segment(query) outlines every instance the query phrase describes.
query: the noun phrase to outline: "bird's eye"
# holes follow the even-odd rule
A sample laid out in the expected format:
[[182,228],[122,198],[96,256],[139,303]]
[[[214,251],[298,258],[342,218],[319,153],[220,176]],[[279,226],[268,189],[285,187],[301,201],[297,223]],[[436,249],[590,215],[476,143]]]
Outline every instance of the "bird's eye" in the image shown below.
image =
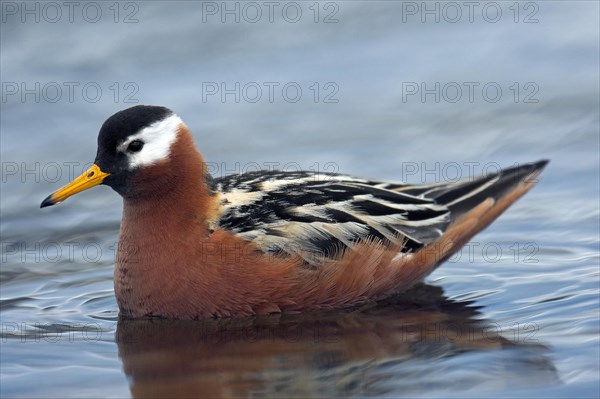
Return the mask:
[[127,148],[129,152],[138,152],[143,148],[144,144],[145,143],[139,140],[134,140],[129,144]]

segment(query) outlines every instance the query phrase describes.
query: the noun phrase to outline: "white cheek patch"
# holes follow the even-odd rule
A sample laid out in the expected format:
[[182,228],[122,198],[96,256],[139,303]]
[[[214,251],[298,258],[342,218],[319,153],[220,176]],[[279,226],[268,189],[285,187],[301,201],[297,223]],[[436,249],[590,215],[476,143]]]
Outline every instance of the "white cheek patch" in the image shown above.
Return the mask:
[[[172,145],[176,140],[179,129],[183,122],[177,115],[173,114],[162,120],[156,122],[140,131],[140,132],[128,137],[117,149],[127,155],[130,169],[151,165],[165,159],[169,156]],[[135,153],[130,152],[126,149],[133,140],[140,140],[145,144],[139,152]]]

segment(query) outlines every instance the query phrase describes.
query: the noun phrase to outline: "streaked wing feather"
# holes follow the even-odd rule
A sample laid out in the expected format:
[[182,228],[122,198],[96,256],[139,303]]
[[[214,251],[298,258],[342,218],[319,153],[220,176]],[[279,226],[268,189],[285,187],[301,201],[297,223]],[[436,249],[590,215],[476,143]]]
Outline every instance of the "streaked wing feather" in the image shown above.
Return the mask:
[[213,188],[221,199],[220,217],[213,222],[213,227],[226,229],[252,241],[265,252],[302,254],[309,263],[317,263],[318,258],[335,256],[341,250],[351,248],[361,240],[378,240],[385,245],[403,244],[402,251],[413,251],[434,240],[442,234],[450,221],[448,208],[432,200],[393,190],[400,185],[335,174],[324,175],[311,172],[287,172],[265,171],[224,177],[213,180]]

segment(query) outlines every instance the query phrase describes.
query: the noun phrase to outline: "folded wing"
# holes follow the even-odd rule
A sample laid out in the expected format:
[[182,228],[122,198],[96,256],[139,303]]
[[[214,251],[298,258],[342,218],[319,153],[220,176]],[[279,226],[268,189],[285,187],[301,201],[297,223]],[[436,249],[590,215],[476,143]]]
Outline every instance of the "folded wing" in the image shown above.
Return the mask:
[[283,254],[300,254],[310,263],[315,264],[324,257],[332,257],[364,240],[376,240],[387,246],[399,244],[403,252],[413,251],[440,237],[450,221],[450,208],[431,199],[394,190],[403,185],[394,185],[393,189],[389,189],[386,182],[362,179],[344,175],[319,174],[312,172],[270,172],[264,171],[224,177],[214,181],[214,188],[221,201],[220,218],[213,223],[213,228],[223,228],[254,242],[263,252]]

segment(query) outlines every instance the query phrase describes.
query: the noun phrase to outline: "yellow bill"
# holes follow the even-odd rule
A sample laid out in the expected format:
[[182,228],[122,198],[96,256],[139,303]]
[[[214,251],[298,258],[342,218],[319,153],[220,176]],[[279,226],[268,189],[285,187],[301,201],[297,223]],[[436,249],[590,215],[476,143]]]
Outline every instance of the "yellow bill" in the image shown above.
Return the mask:
[[67,198],[73,195],[102,183],[105,178],[111,174],[102,171],[98,165],[94,164],[86,171],[81,175],[65,186],[59,189],[47,197],[41,204],[41,208],[57,204],[63,201]]

